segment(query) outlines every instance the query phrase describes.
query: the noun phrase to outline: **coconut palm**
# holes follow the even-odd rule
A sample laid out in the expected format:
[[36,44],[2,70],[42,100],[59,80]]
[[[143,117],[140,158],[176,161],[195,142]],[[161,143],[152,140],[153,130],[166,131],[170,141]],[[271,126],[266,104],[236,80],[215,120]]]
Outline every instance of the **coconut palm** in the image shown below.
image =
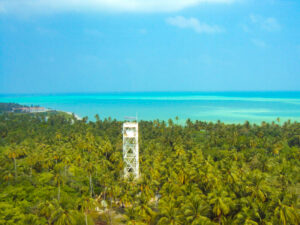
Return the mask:
[[135,207],[136,213],[140,216],[141,220],[147,223],[148,225],[152,218],[152,217],[154,214],[153,210],[149,206],[149,200],[146,195],[142,193],[137,199],[137,202]]
[[17,176],[17,159],[20,155],[20,152],[16,149],[13,147],[14,148],[10,148],[8,151],[8,155],[9,159],[13,159],[14,165],[14,175],[16,180]]
[[208,194],[209,203],[213,208],[213,212],[216,217],[217,215],[217,218],[220,225],[222,217],[227,215],[230,211],[230,206],[231,200],[229,197],[227,192],[223,190],[217,190],[212,192]]
[[160,217],[158,221],[158,224],[161,225],[177,225],[181,224],[181,223],[183,216],[181,213],[181,211],[176,205],[174,201],[174,199],[168,199],[161,200],[159,204],[160,213]]
[[285,225],[289,224],[296,225],[300,223],[299,212],[300,211],[294,208],[294,207],[283,204],[279,199],[278,205],[275,210],[274,213],[275,215],[274,222],[278,221],[280,224]]
[[74,210],[68,210],[62,209],[61,207],[57,209],[56,210],[52,216],[52,224],[57,225],[77,225],[79,220],[79,216],[78,211]]
[[145,223],[140,221],[140,218],[138,214],[134,208],[135,207],[130,207],[126,209],[125,210],[125,221],[127,225],[145,225]]
[[46,201],[41,203],[40,203],[38,207],[39,211],[39,215],[40,215],[46,218],[48,223],[48,224],[52,224],[52,217],[55,211],[58,207],[58,204],[55,202]]
[[64,181],[63,178],[59,172],[57,172],[54,177],[54,182],[57,187],[57,200],[60,201],[61,189],[61,185],[62,185]]
[[96,210],[96,207],[97,209],[99,205],[98,202],[93,199],[89,197],[82,197],[84,198],[80,199],[79,204],[78,202],[79,208],[80,208],[82,213],[84,213],[85,221],[85,225],[89,225],[93,224],[92,220],[91,219],[88,215],[90,213]]
[[209,205],[203,199],[204,196],[201,197],[199,194],[194,194],[192,193],[188,198],[184,206],[184,214],[185,218],[189,224],[197,223],[197,221],[206,220],[210,220],[207,218],[210,208],[209,210]]

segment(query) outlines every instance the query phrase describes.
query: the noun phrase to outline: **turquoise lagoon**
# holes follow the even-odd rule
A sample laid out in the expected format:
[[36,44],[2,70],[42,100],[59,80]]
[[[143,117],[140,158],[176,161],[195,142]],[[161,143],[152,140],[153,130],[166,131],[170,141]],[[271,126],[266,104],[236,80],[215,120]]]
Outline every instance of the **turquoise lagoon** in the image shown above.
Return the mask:
[[103,93],[81,94],[48,94],[32,95],[0,94],[0,102],[11,102],[28,105],[38,105],[49,108],[62,111],[71,112],[81,117],[88,116],[90,120],[95,120],[94,116],[98,114],[102,119],[110,117],[119,120],[124,120],[124,117],[138,115],[139,120],[151,120],[156,119],[163,120],[174,119],[178,115],[180,123],[184,123],[186,119],[206,121],[215,121],[220,120],[226,123],[243,123],[247,120],[253,123],[260,123],[264,121],[268,122],[275,121],[278,117],[283,121],[289,120],[294,121],[300,121],[300,92],[172,92],[153,93],[149,92],[147,93]]

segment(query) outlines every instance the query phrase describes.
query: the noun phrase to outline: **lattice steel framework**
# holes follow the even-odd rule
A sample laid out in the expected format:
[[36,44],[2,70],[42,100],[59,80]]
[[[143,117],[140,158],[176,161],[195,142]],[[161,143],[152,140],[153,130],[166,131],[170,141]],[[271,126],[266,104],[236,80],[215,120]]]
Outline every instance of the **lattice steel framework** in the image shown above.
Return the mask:
[[124,170],[124,176],[128,178],[131,174],[136,178],[140,177],[139,176],[139,156],[138,135],[138,123],[136,122],[127,122],[123,124],[123,150]]

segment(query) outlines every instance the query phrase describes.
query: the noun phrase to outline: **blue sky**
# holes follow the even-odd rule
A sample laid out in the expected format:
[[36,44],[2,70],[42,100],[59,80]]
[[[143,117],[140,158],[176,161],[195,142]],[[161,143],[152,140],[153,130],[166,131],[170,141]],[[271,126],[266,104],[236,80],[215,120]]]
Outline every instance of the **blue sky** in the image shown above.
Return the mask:
[[241,91],[300,90],[300,0],[140,0],[0,0],[0,93],[40,93],[101,92],[168,91]]

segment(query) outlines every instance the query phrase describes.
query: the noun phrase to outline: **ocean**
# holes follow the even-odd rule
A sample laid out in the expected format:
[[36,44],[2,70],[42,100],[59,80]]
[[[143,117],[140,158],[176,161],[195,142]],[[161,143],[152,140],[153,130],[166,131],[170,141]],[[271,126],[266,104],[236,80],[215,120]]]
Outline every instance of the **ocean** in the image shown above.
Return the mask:
[[0,94],[0,102],[10,102],[28,105],[39,105],[47,108],[74,113],[80,117],[88,116],[89,120],[94,121],[97,113],[101,119],[111,117],[112,119],[123,120],[127,116],[138,116],[138,120],[152,120],[156,119],[163,120],[174,119],[177,115],[181,124],[185,123],[186,119],[217,122],[215,121],[219,120],[226,123],[243,123],[246,121],[253,123],[270,122],[274,121],[279,117],[282,122],[288,120],[300,122],[300,92],[149,92],[145,93],[102,93],[80,94],[48,94],[32,95]]

